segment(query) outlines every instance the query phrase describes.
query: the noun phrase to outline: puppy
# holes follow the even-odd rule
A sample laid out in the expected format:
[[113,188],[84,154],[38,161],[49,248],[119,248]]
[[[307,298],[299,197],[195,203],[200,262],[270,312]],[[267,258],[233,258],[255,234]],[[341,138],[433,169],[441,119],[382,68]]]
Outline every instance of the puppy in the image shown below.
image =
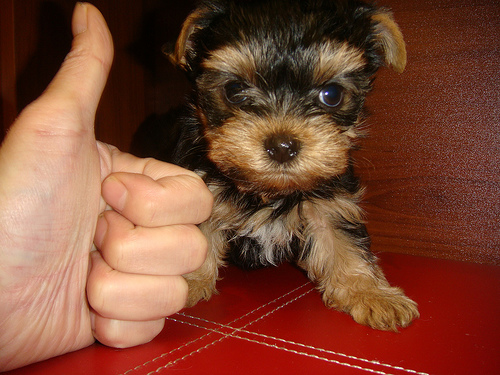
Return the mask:
[[395,330],[407,326],[419,315],[416,303],[406,297],[401,289],[390,286],[369,248],[370,242],[363,220],[363,211],[357,206],[363,193],[353,171],[350,152],[359,136],[365,115],[364,102],[378,67],[388,66],[401,73],[406,65],[406,51],[402,35],[389,10],[354,0],[266,1],[203,1],[187,18],[175,46],[169,55],[171,61],[186,72],[194,87],[189,103],[168,127],[169,141],[176,139],[174,149],[166,144],[156,156],[194,170],[203,177],[215,197],[214,213],[201,227],[209,242],[209,252],[205,263],[199,270],[185,276],[189,285],[189,307],[204,299],[209,299],[214,292],[219,268],[229,261],[246,268],[277,265],[285,261],[295,262],[317,286],[326,305],[348,313],[359,323],[381,330]]

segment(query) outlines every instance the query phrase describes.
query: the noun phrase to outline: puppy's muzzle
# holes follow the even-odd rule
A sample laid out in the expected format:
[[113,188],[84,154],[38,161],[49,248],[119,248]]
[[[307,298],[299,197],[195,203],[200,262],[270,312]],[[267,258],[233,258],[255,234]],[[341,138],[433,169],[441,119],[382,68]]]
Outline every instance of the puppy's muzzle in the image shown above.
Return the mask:
[[292,136],[287,134],[276,134],[271,136],[264,141],[264,147],[269,156],[272,160],[277,162],[281,164],[287,163],[293,160],[299,153],[301,146],[300,141]]

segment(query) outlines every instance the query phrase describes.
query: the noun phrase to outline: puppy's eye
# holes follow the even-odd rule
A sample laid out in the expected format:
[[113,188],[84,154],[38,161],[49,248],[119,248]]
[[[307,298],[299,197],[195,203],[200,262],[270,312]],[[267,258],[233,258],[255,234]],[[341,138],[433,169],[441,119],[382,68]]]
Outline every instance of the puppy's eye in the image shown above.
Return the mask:
[[343,88],[336,84],[329,84],[325,86],[322,89],[319,94],[319,102],[329,108],[333,108],[337,107],[342,103],[343,99]]
[[224,91],[226,99],[229,103],[234,104],[240,104],[247,100],[248,98],[245,92],[248,86],[240,82],[228,82],[224,87]]

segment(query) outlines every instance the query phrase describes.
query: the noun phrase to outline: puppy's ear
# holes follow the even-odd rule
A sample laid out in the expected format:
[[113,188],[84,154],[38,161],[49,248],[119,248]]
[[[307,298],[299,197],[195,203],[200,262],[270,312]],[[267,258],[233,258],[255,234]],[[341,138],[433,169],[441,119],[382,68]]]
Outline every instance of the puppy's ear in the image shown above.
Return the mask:
[[163,48],[163,52],[173,64],[188,72],[192,70],[191,63],[197,55],[196,46],[196,36],[198,32],[208,27],[213,19],[222,12],[222,8],[223,2],[211,1],[213,2],[204,2],[185,19],[179,36],[175,45],[165,45]]
[[187,61],[189,55],[194,53],[194,41],[192,37],[195,32],[201,28],[201,22],[204,18],[206,9],[200,7],[191,13],[184,22],[179,36],[174,46],[165,46],[163,50],[171,62],[185,70],[188,70]]
[[405,43],[403,39],[403,36],[390,11],[381,7],[372,17],[372,20],[374,27],[375,40],[379,47],[384,58],[386,65],[391,66],[396,72],[401,73],[405,68],[407,59]]

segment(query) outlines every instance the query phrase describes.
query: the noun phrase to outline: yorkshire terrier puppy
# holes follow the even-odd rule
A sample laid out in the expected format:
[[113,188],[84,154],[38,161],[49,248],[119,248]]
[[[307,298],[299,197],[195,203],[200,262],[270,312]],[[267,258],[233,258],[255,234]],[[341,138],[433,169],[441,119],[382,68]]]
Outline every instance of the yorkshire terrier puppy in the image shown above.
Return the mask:
[[204,1],[187,17],[175,46],[169,55],[170,59],[186,72],[194,87],[189,103],[173,124],[169,124],[171,137],[178,138],[173,153],[168,145],[156,156],[194,170],[203,177],[215,197],[213,215],[201,227],[209,242],[209,255],[200,270],[184,276],[189,284],[189,307],[214,294],[219,268],[229,261],[246,268],[254,268],[292,261],[307,272],[308,277],[316,283],[326,305],[351,314],[355,321],[377,329],[392,330],[407,326],[419,315],[416,304],[398,288],[390,286],[369,248],[370,242],[359,205],[363,191],[354,175],[350,152],[361,133],[360,127],[365,117],[364,102],[378,68],[385,65],[401,73],[406,65],[406,51],[402,35],[389,10],[354,0],[224,1]]

